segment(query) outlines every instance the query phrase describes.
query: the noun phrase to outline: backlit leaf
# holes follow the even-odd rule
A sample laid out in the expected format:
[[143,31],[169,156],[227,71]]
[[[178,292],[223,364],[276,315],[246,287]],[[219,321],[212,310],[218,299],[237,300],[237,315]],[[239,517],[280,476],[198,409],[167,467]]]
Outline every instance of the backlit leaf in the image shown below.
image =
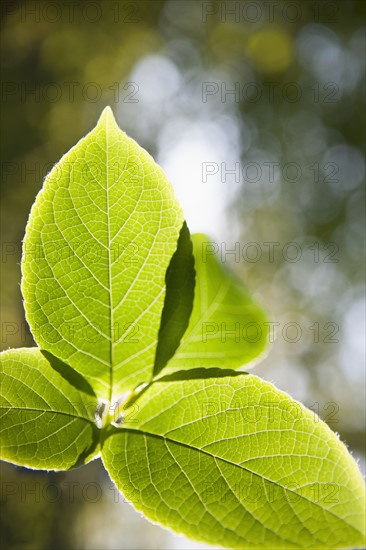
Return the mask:
[[177,246],[178,237],[183,223],[183,215],[165,175],[145,150],[118,128],[110,108],[106,108],[95,128],[63,157],[47,177],[31,211],[23,246],[22,271],[22,290],[27,319],[37,344],[57,356],[86,377],[101,398],[113,400],[122,393],[150,380],[152,376],[162,309],[164,304],[166,271]]
[[126,423],[110,432],[102,447],[102,458],[111,478],[132,504],[150,519],[197,540],[233,548],[327,548],[360,548],[365,542],[364,510],[365,496],[362,476],[353,458],[329,427],[311,412],[272,385],[252,375],[223,371],[196,371],[196,379],[185,379],[189,373],[180,373],[152,384],[126,413]]
[[93,458],[99,450],[99,432],[95,417],[97,406],[97,398],[88,384],[77,373],[46,352],[44,354],[37,348],[22,348],[5,351],[0,354],[1,375],[0,396],[0,412],[1,458],[12,463],[38,469],[66,470],[87,462]]

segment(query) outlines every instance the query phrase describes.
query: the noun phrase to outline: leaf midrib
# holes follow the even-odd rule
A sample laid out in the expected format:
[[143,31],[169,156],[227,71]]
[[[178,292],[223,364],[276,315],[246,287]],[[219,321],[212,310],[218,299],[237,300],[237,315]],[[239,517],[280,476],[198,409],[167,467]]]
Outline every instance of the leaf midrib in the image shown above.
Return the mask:
[[139,428],[125,428],[122,426],[119,428],[125,432],[131,432],[133,433],[157,438],[162,440],[171,442],[194,451],[201,452],[214,459],[216,459],[231,465],[242,469],[249,473],[254,475],[261,479],[280,487],[282,489],[298,496],[302,499],[316,506],[326,513],[330,514],[353,529],[359,535],[364,536],[362,532],[344,519],[336,514],[331,510],[323,507],[318,503],[298,493],[292,489],[284,486],[279,483],[253,471],[248,468],[224,458],[213,454],[207,451],[180,441],[165,436],[160,434],[156,434],[152,432],[148,432]]
[[[241,501],[231,487],[221,471],[217,463],[216,465],[219,470],[221,475],[225,480],[226,484],[235,498],[239,505],[243,507],[254,520],[258,523],[262,525],[269,531],[278,539],[282,542],[288,542],[294,544],[290,540],[283,537],[271,528],[262,522],[254,515],[253,511],[249,510]],[[171,457],[176,462],[180,469],[183,474],[189,483],[193,490],[197,495],[199,500],[204,507],[206,512],[212,517],[216,520],[215,516],[209,510],[199,494],[195,489],[195,488],[189,477],[180,464],[176,460],[167,443],[165,438],[164,440],[165,445],[168,450]],[[239,536],[235,531],[227,526],[223,525],[224,529],[232,533],[236,536]],[[247,542],[240,534],[239,537]],[[296,544],[296,548],[300,548],[300,546]]]
[[109,119],[107,116],[106,121],[105,129],[106,149],[106,201],[107,223],[107,238],[108,260],[108,276],[109,298],[110,322],[110,372],[109,381],[110,385],[109,390],[109,402],[111,403],[112,399],[113,385],[113,376],[114,354],[113,335],[114,317],[113,299],[112,290],[112,275],[111,271],[112,267],[111,261],[110,240],[110,223],[109,200],[109,173],[108,168],[109,164],[108,153],[108,141],[109,123]]

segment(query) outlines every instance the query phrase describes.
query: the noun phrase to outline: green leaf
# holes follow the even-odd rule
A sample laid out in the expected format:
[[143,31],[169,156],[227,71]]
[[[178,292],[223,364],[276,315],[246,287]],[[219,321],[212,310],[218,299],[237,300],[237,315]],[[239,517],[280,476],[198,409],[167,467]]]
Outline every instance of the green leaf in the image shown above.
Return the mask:
[[114,401],[122,393],[150,380],[153,372],[161,315],[164,304],[166,271],[177,246],[178,237],[184,220],[171,186],[162,170],[157,166],[150,155],[118,128],[110,108],[106,108],[95,128],[63,157],[47,177],[31,211],[24,240],[22,264],[22,290],[27,319],[37,344],[61,359],[86,377],[100,397]]
[[198,368],[225,368],[236,369],[244,366],[249,367],[254,365],[247,364],[260,357],[266,348],[268,333],[267,319],[261,307],[253,300],[240,282],[209,252],[212,248],[209,237],[202,234],[191,235],[195,260],[196,282],[193,309],[187,329],[174,356],[164,370],[163,374],[182,370]]
[[99,451],[99,433],[94,416],[97,408],[97,400],[89,385],[76,373],[49,354],[43,354],[38,348],[22,348],[3,351],[0,356],[1,393],[0,409],[1,459],[23,466],[39,469],[66,470],[90,461]]
[[362,477],[354,460],[334,433],[310,411],[270,384],[252,375],[222,371],[195,371],[196,379],[187,379],[192,373],[178,373],[154,383],[143,392],[127,414],[126,423],[110,432],[102,447],[102,459],[113,481],[131,502],[150,519],[199,541],[235,548],[343,548],[362,547],[365,541],[364,528],[365,496]]

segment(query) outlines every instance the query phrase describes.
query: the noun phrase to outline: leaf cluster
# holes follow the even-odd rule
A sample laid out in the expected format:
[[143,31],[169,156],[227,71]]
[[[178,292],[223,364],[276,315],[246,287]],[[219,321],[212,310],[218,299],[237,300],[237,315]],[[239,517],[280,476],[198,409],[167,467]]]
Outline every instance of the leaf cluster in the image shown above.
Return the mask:
[[38,347],[4,351],[1,356],[1,459],[34,469],[65,470],[79,466],[99,456],[116,485],[147,518],[194,539],[233,548],[361,548],[364,543],[364,484],[358,466],[336,435],[313,413],[269,383],[244,371],[265,351],[267,335],[265,314],[237,280],[211,255],[203,254],[210,239],[204,235],[191,235],[167,177],[148,154],[118,128],[110,108],[105,109],[96,127],[64,156],[47,177],[30,213],[23,245],[22,270],[22,291],[27,319]]

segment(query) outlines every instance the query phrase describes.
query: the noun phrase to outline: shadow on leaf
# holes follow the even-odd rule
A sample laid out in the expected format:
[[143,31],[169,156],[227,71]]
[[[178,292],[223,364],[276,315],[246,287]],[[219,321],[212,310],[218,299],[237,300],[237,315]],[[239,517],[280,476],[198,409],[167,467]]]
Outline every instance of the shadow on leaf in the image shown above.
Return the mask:
[[185,221],[180,232],[176,251],[173,255],[166,273],[165,281],[166,283],[166,293],[159,332],[158,341],[153,374],[154,378],[162,370],[175,353],[188,326],[189,321],[193,306],[195,279],[195,274],[193,248],[188,228]]
[[96,398],[96,396],[93,389],[90,385],[81,374],[80,374],[67,364],[62,361],[49,352],[41,349],[41,352],[48,361],[51,367],[56,371],[70,384],[75,388],[80,391],[86,394]]
[[206,379],[215,378],[230,377],[245,376],[249,374],[247,372],[235,371],[230,369],[210,368],[196,368],[198,369],[181,370],[161,377],[155,380],[155,382],[168,382],[189,380],[198,379]]

